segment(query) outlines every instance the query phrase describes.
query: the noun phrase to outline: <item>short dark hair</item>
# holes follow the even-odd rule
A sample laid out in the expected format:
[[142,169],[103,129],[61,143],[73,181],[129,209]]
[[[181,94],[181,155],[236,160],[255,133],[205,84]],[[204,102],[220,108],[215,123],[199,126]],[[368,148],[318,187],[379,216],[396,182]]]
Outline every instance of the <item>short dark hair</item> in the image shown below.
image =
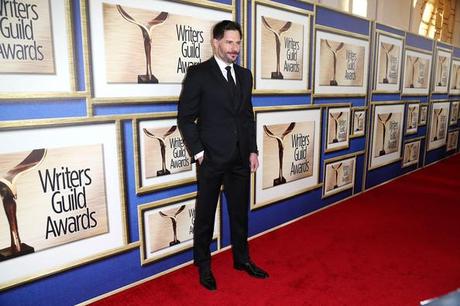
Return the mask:
[[235,30],[239,32],[241,39],[242,35],[241,26],[236,22],[228,20],[223,20],[215,25],[213,29],[213,38],[219,40],[223,38],[225,31],[231,30]]

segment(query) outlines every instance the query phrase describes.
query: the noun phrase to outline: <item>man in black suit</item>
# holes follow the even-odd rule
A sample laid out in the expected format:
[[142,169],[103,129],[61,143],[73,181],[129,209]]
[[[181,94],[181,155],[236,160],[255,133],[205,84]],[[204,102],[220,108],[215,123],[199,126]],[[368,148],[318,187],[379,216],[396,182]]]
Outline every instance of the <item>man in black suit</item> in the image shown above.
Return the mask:
[[246,271],[249,275],[259,278],[267,278],[268,274],[257,266],[250,260],[247,241],[248,233],[248,214],[250,171],[256,171],[259,165],[257,152],[254,117],[251,99],[252,95],[252,76],[250,71],[234,63],[239,55],[242,35],[240,25],[232,21],[225,20],[214,26],[212,43],[214,56],[200,64],[190,67],[184,80],[178,108],[178,125],[188,149],[198,163],[198,194],[196,206],[194,228],[194,263],[198,266],[200,282],[206,289],[213,290],[217,288],[215,279],[211,271],[210,246],[212,239],[216,208],[221,185],[223,184],[226,197],[230,222],[234,269]]

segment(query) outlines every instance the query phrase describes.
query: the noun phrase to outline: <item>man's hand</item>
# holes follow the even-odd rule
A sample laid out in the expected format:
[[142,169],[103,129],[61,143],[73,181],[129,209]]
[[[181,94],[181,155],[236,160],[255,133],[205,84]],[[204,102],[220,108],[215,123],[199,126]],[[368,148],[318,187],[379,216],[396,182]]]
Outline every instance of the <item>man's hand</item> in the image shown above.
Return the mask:
[[250,153],[249,159],[251,172],[255,172],[259,166],[258,155],[255,153]]

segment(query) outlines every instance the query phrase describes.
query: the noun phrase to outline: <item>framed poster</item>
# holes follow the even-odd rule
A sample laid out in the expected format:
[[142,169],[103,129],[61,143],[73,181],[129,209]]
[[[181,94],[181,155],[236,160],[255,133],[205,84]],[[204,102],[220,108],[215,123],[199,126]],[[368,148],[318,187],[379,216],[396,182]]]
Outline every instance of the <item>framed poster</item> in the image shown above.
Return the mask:
[[356,163],[356,156],[338,160],[337,159],[329,160],[325,160],[324,172],[323,198],[327,197],[345,190],[352,189],[354,188],[355,175]]
[[455,57],[452,61],[449,90],[449,94],[454,95],[459,95],[460,93],[460,59],[456,58]]
[[404,168],[419,163],[420,150],[421,146],[421,141],[419,138],[418,140],[405,142],[404,145],[404,150],[402,164],[402,168]]
[[0,140],[3,145],[0,149],[0,187],[3,204],[7,210],[0,212],[0,288],[5,288],[15,284],[72,267],[121,248],[126,244],[125,214],[123,201],[121,163],[118,140],[120,127],[113,121],[99,122],[86,120],[84,121],[62,121],[47,125],[4,128],[0,129]]
[[428,105],[426,104],[421,104],[419,110],[419,126],[422,126],[427,124],[428,112]]
[[451,108],[449,120],[449,125],[457,125],[459,119],[460,113],[460,101],[454,101],[452,102],[451,103]]
[[[193,233],[195,214],[196,192],[159,201],[138,206],[139,230],[141,239],[141,264],[144,265],[178,253],[193,247]],[[220,246],[220,205],[217,206],[213,235],[212,239],[216,239]]]
[[3,97],[20,97],[34,98],[38,96],[55,97],[66,95],[75,91],[75,82],[71,22],[70,1],[29,0],[26,4],[20,2],[15,6],[6,1],[1,1],[0,62],[0,92]]
[[346,95],[365,95],[367,88],[367,81],[369,61],[369,44],[368,37],[350,33],[346,35],[324,30],[316,29],[315,62],[315,68],[314,91],[315,95],[335,95],[339,94]]
[[365,136],[366,122],[366,108],[352,108],[352,123],[351,134],[350,138]]
[[449,151],[456,150],[458,146],[459,132],[459,130],[454,130],[456,131],[452,131],[448,132],[447,139],[446,151]]
[[418,130],[419,115],[419,111],[420,107],[419,103],[408,103],[407,106],[407,110],[406,129],[405,134],[407,135],[412,134],[416,134]]
[[431,63],[432,57],[431,53],[427,53],[410,49],[406,49],[405,54],[405,64],[403,87],[402,93],[408,95],[427,95],[429,92],[430,77],[431,69]]
[[254,71],[254,85],[255,93],[271,93],[275,94],[284,93],[304,93],[309,91],[309,61],[310,39],[310,12],[296,8],[265,1],[253,1],[252,15],[253,43],[251,64],[253,64],[252,71]]
[[433,92],[438,93],[448,93],[448,84],[450,76],[451,60],[451,51],[437,47],[436,50],[435,74],[435,78],[433,86]]
[[321,108],[306,108],[300,107],[272,107],[264,109],[256,109],[256,126],[257,144],[259,151],[259,169],[253,176],[251,209],[256,209],[291,196],[319,187],[319,171],[321,119]]
[[372,169],[380,167],[391,163],[400,160],[401,156],[402,136],[402,132],[405,104],[374,104],[373,107],[372,136],[371,145],[370,164],[369,168]]
[[339,150],[344,149],[349,147],[350,116],[350,107],[329,107],[327,113],[327,127],[325,152],[330,152]]
[[134,120],[133,124],[135,131],[136,173],[136,188],[138,193],[167,188],[176,185],[191,183],[196,180],[196,172],[195,163],[193,163],[177,126],[177,120],[176,116],[167,116],[160,118],[155,118]]
[[400,84],[402,60],[402,53],[404,40],[403,37],[378,31],[377,36],[376,46],[377,53],[376,70],[374,80],[374,89],[378,92],[400,92]]
[[447,132],[448,128],[448,122],[450,103],[448,102],[433,102],[431,106],[429,135],[427,149],[429,151],[446,145]]
[[93,0],[88,2],[91,45],[92,69],[94,88],[93,94],[96,99],[123,98],[155,98],[178,97],[181,89],[181,84],[188,66],[205,61],[212,56],[211,38],[213,25],[222,20],[232,20],[232,12],[228,10],[228,6],[215,4],[211,6],[197,2],[179,2],[152,0]]

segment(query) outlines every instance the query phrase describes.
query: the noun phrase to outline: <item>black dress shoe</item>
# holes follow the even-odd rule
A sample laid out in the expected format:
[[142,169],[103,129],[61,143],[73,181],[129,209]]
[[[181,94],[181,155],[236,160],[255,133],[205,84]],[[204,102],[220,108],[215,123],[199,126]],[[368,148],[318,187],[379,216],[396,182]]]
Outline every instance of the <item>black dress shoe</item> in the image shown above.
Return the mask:
[[211,271],[212,270],[207,270],[201,271],[200,269],[199,274],[200,284],[207,289],[212,291],[217,289],[216,281]]
[[247,272],[250,275],[254,277],[263,279],[264,278],[268,278],[269,276],[269,274],[260,268],[256,266],[253,262],[249,261],[250,262],[242,263],[244,264],[236,263],[234,264],[234,268],[238,270],[243,270]]

